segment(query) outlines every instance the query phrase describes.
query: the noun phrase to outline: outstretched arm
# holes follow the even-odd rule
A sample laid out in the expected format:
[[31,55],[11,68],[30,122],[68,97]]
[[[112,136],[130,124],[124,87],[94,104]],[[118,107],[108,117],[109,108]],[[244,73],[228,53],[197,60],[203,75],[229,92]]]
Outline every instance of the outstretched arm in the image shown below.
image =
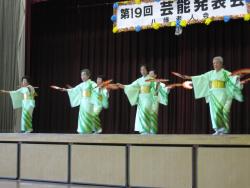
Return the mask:
[[187,80],[191,80],[192,78],[192,76],[184,75],[183,74],[183,78]]
[[65,88],[61,88],[61,90],[59,91],[65,92],[68,90]]
[[192,76],[184,75],[181,74],[176,72],[171,72],[172,74],[178,77],[183,79],[190,80],[192,79]]
[[0,90],[0,93],[10,93],[10,91],[2,90]]
[[123,84],[119,83],[116,84],[119,88],[124,89],[125,87]]

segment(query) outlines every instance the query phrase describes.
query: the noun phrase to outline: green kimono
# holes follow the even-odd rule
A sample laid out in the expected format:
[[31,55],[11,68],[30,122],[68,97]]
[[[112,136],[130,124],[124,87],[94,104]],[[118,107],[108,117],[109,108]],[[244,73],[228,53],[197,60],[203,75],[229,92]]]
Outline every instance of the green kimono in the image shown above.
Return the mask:
[[157,115],[158,113],[159,103],[164,104],[162,105],[167,105],[168,103],[168,95],[170,91],[167,87],[166,89],[166,85],[162,83],[156,82],[154,82],[150,85],[152,85],[151,92],[153,96],[153,102],[152,109]]
[[241,102],[243,101],[243,97],[241,91],[242,87],[237,76],[229,76],[231,73],[226,70],[222,69],[218,72],[213,70],[199,76],[192,76],[192,80],[195,96],[196,99],[205,97],[207,103],[209,103],[210,113],[211,118],[212,126],[215,131],[222,130],[224,133],[228,133],[230,130],[229,123],[230,119],[229,114],[230,116],[230,110],[233,98]]
[[95,132],[96,128],[96,125],[100,123],[95,121],[97,120],[96,119],[94,115],[93,95],[93,90],[96,86],[97,84],[91,80],[90,79],[84,82],[71,89],[67,89],[70,101],[72,107],[80,106],[78,118],[78,125],[77,132],[81,134]]
[[138,79],[131,84],[130,85],[126,85],[124,89],[125,93],[126,94],[131,105],[137,105],[137,108],[135,124],[135,131],[139,131],[142,134],[156,134],[158,130],[158,103],[162,104],[167,105],[168,95],[168,89],[165,88],[164,85],[160,84],[159,87],[156,87],[156,83],[152,82],[148,82],[144,81],[147,80],[151,78],[152,77],[146,76]]
[[32,119],[33,111],[35,107],[35,99],[34,101],[35,92],[34,88],[30,85],[26,87],[21,87],[21,88],[15,91],[10,91],[10,95],[12,100],[13,107],[14,109],[21,108],[22,108],[21,125],[21,131],[24,132],[31,132],[33,131],[32,124]]
[[107,109],[109,106],[108,100],[109,96],[108,90],[104,88],[100,88],[98,87],[93,90],[93,99],[92,99],[94,106],[94,110],[93,108],[94,115],[93,113],[95,120],[95,131],[96,133],[100,133],[102,132],[101,123],[99,115],[103,108]]

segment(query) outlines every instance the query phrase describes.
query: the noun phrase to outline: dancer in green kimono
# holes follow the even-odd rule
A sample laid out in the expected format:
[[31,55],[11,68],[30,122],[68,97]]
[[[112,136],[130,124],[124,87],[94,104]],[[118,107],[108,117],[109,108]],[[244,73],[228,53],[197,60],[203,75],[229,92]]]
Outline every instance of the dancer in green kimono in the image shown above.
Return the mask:
[[[125,94],[127,95],[129,101],[132,106],[137,105],[137,108],[135,124],[135,131],[137,131],[141,134],[156,134],[158,130],[157,119],[158,114],[157,113],[158,109],[157,105],[155,106],[154,107],[156,98],[155,94],[157,93],[158,95],[158,102],[162,104],[167,105],[168,93],[168,89],[159,85],[159,88],[155,88],[155,84],[154,82],[150,82],[147,80],[153,79],[148,75],[148,71],[146,66],[145,65],[141,65],[140,70],[142,77],[136,80],[132,83],[129,85],[123,85],[119,83],[117,84],[120,88],[124,89]],[[153,110],[151,109],[156,108]]]
[[[171,88],[167,87],[164,83],[154,81],[153,80],[151,84],[152,86],[151,91],[153,96],[152,111],[153,114],[154,112],[154,117],[156,117],[157,118],[156,121],[158,122],[158,116],[159,102],[164,105],[167,105],[168,103],[168,95],[170,91]],[[157,75],[155,70],[150,70],[149,73],[150,78],[155,79],[157,79]],[[160,94],[158,93],[161,92]]]
[[193,86],[196,100],[204,97],[209,105],[212,126],[215,132],[214,135],[226,134],[230,132],[229,122],[230,120],[230,110],[233,98],[242,103],[243,97],[241,91],[243,86],[240,82],[239,77],[235,76],[230,76],[231,73],[223,68],[223,58],[219,56],[213,58],[213,64],[214,70],[208,72],[204,74],[197,76],[186,76],[188,75],[182,76],[186,79],[191,79]]
[[103,108],[107,109],[109,107],[109,103],[108,101],[109,95],[108,90],[104,87],[100,86],[103,84],[104,78],[102,75],[99,75],[97,78],[97,82],[96,82],[98,87],[96,87],[93,91],[93,105],[94,103],[93,113],[95,120],[95,133],[101,133],[102,131],[100,118],[99,116]]
[[29,133],[33,131],[32,124],[32,119],[33,111],[35,107],[35,102],[34,98],[36,94],[34,87],[31,84],[30,86],[30,81],[29,77],[25,76],[22,79],[21,88],[17,89],[19,90],[11,91],[1,90],[2,93],[9,93],[12,101],[13,106],[13,110],[14,109],[22,108],[21,123],[21,131],[27,133]]
[[96,126],[101,124],[97,121],[94,114],[94,103],[93,105],[94,95],[93,90],[97,87],[96,83],[90,79],[91,74],[89,70],[88,69],[84,69],[81,71],[81,75],[82,83],[81,83],[73,88],[68,89],[62,88],[63,91],[67,91],[67,92],[69,96],[71,107],[75,107],[80,106],[78,118],[78,125],[77,132],[81,134],[90,134],[94,132],[96,132]]

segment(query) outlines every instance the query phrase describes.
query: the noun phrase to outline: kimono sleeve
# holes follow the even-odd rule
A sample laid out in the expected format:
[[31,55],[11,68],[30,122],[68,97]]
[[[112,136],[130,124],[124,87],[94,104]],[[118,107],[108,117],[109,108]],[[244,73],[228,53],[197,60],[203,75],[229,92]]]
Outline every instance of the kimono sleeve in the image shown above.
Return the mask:
[[22,107],[23,96],[24,98],[23,93],[25,88],[21,88],[19,89],[14,91],[10,91],[10,96],[12,101],[13,109],[17,109]]
[[194,76],[192,77],[192,81],[195,97],[195,99],[204,98],[202,97],[207,97],[209,94],[209,76],[210,72],[208,72],[206,73],[198,76]]
[[168,103],[168,96],[170,91],[166,86],[165,84],[161,83],[160,83],[159,87],[158,96],[158,100],[160,104],[167,105]]
[[76,87],[69,89],[67,89],[67,91],[69,98],[71,106],[72,107],[76,107],[80,105],[82,96],[81,87],[80,83],[79,85],[76,86]]
[[243,97],[242,92],[243,86],[240,82],[240,77],[238,76],[229,76],[230,74],[230,72],[226,71],[225,70],[224,75],[226,79],[226,87],[227,93],[229,97],[238,101],[241,102],[243,101]]
[[137,80],[135,81],[129,85],[125,85],[124,91],[127,96],[127,97],[129,101],[132,106],[137,105],[137,103],[140,91],[140,85],[139,85]]

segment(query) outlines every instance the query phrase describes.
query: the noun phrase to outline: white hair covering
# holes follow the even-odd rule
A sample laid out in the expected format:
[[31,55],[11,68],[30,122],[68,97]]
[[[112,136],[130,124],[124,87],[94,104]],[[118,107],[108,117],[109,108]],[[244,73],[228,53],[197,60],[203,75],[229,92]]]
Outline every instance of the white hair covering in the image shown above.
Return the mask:
[[222,64],[223,64],[223,57],[219,56],[217,56],[213,58],[213,60],[217,60],[218,61]]

